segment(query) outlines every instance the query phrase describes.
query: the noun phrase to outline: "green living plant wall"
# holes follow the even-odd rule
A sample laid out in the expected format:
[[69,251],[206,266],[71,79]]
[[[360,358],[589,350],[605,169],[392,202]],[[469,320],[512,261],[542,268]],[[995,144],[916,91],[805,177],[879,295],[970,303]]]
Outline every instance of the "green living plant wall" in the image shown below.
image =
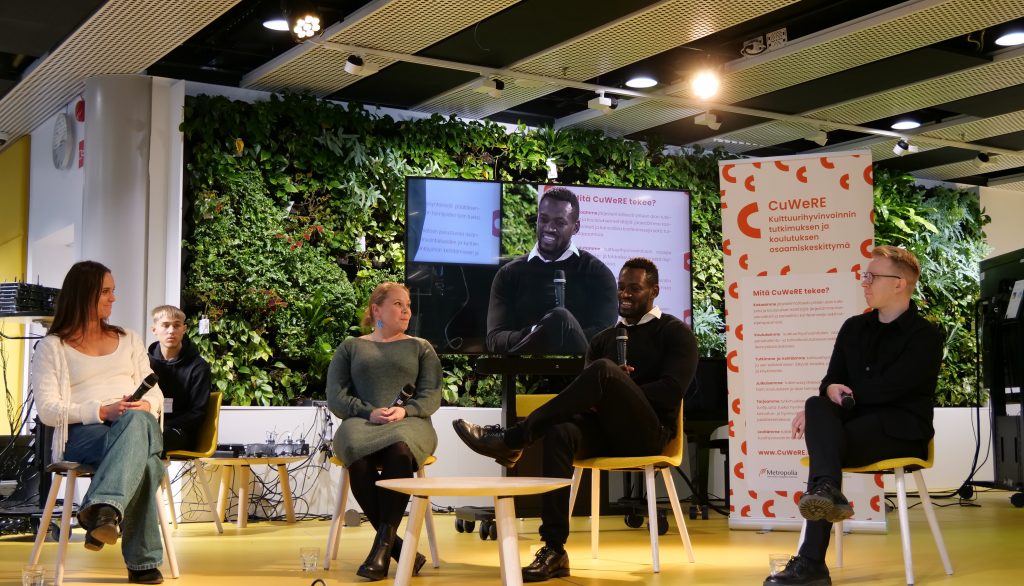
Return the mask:
[[[191,204],[186,231],[184,302],[191,318],[190,331],[213,368],[215,384],[234,405],[286,405],[299,395],[322,396],[323,381],[333,350],[346,336],[359,334],[361,313],[372,287],[384,280],[403,280],[404,182],[407,175],[545,183],[547,158],[556,159],[561,183],[689,190],[692,199],[694,328],[704,355],[724,355],[723,281],[717,162],[727,154],[698,148],[669,155],[662,146],[606,137],[595,131],[516,128],[511,132],[491,121],[469,122],[439,116],[401,121],[369,113],[358,105],[345,106],[291,93],[254,104],[213,96],[187,97],[185,115],[187,198]],[[946,325],[951,340],[938,401],[944,404],[963,404],[974,354],[973,337],[958,318],[977,296],[977,275],[968,276],[956,287],[942,278],[951,265],[977,267],[973,257],[951,258],[955,254],[980,251],[982,215],[964,192],[925,193],[906,179],[878,174],[875,203],[885,193],[887,210],[876,214],[880,242],[898,242],[935,255],[926,278],[943,284],[922,283],[930,316]],[[494,377],[477,377],[466,357],[443,357],[445,400],[462,405],[498,405],[499,381]],[[528,241],[534,227],[524,205],[506,205],[505,227]],[[197,320],[203,315],[211,319],[211,335],[197,336]],[[928,203],[937,198],[951,203],[945,207]]]

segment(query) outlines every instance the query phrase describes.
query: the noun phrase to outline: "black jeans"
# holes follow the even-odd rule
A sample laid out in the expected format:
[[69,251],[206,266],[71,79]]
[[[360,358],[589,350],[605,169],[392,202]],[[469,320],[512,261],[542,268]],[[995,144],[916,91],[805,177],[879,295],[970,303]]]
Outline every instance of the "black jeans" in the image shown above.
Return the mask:
[[[860,408],[848,411],[835,404],[826,396],[811,396],[805,403],[806,432],[805,437],[810,462],[808,489],[815,487],[824,480],[829,479],[837,486],[841,486],[843,466],[852,467],[860,466],[885,459],[903,457],[926,457],[929,440],[911,440],[891,437],[884,432],[877,410],[867,410]],[[799,552],[801,556],[816,561],[824,561],[833,524],[823,520],[808,522],[804,540]]]
[[[571,478],[573,459],[594,456],[640,456],[660,453],[668,440],[668,433],[641,388],[624,373],[619,366],[607,359],[600,359],[589,364],[580,375],[553,399],[530,414],[520,425],[527,443],[544,436],[543,474],[548,477]],[[568,500],[570,489],[566,488],[543,494],[540,536],[550,548],[562,549],[569,535]]]

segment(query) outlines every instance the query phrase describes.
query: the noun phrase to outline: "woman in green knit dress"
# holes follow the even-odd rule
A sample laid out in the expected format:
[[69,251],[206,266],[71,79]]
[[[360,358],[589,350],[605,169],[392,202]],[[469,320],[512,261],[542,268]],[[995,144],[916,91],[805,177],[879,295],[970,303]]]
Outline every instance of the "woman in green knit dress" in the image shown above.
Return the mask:
[[[336,350],[328,371],[326,391],[330,410],[342,420],[333,440],[334,450],[348,470],[353,494],[377,533],[369,554],[357,571],[357,575],[373,580],[386,579],[391,559],[397,560],[402,544],[395,532],[408,505],[409,496],[377,487],[376,480],[412,477],[437,446],[437,436],[429,417],[440,407],[441,366],[435,353],[428,341],[405,334],[412,313],[408,289],[402,284],[389,282],[378,285],[371,295],[363,322],[364,326],[374,328],[371,334],[345,340]],[[401,406],[393,406],[399,393],[408,383],[415,387],[415,393]],[[426,558],[417,553],[414,569],[418,573]]]

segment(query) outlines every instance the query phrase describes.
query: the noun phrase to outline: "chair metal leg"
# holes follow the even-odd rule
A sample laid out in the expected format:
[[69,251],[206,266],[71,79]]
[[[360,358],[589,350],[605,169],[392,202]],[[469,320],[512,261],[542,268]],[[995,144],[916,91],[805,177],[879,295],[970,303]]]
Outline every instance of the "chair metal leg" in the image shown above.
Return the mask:
[[[427,510],[425,518],[425,525],[428,541],[428,546],[430,551],[432,564],[434,568],[440,568],[440,562],[434,525],[432,506],[427,496]],[[425,467],[421,467],[417,472],[417,477],[422,478],[426,477]]]
[[216,501],[208,478],[206,477],[202,463],[197,460],[192,460],[191,463],[193,471],[198,479],[206,500],[207,504],[211,511],[218,534],[223,534],[223,527],[216,510]]
[[600,470],[594,467],[591,471],[591,537],[592,558],[596,559],[598,556],[600,523]]
[[913,474],[916,486],[920,495],[927,520],[945,570],[947,575],[953,575],[953,570],[944,541],[941,533],[921,470],[915,470]]
[[666,467],[661,469],[662,476],[673,512],[674,518],[690,563],[695,563],[695,558],[682,511],[680,506],[670,468]]
[[164,506],[165,499],[169,499],[170,495],[166,494],[161,486],[157,491],[156,498],[158,499],[156,504],[160,527],[169,566],[170,566],[172,578],[176,579],[180,576],[178,564],[172,538],[172,531],[168,524],[167,511]]
[[644,467],[644,476],[647,495],[648,521],[651,544],[653,567],[654,573],[660,573],[660,557],[658,547],[658,537],[657,506],[656,488],[654,480],[654,470],[652,464]]
[[73,470],[68,472],[65,482],[65,494],[61,520],[60,537],[59,535],[55,577],[54,586],[61,586],[63,582],[64,572],[64,566],[71,529],[71,513],[73,508],[75,487],[77,478],[77,474]]
[[910,539],[910,532],[904,471],[903,467],[898,467],[894,469],[895,477],[895,482],[897,490],[898,504],[898,510],[900,526],[901,539],[905,566],[906,581],[908,585],[914,585],[913,566]]
[[161,481],[163,491],[167,498],[167,504],[170,514],[170,519],[173,527],[176,531],[178,529],[177,516],[173,499],[173,493],[170,482],[169,469],[170,461],[164,461],[165,473]]
[[571,523],[572,515],[583,473],[583,468],[579,467],[574,467],[570,488],[569,506],[568,509],[570,525]]
[[349,488],[349,482],[347,470],[342,466],[341,471],[339,495],[336,500],[335,508],[328,536],[328,541],[323,564],[324,569],[330,569],[330,561],[336,559],[340,540],[340,534],[344,516],[344,509],[347,499],[347,495]]
[[835,522],[834,524],[835,539],[836,567],[839,568],[843,567],[843,521]]
[[60,474],[52,474],[53,478],[51,482],[51,486],[48,494],[43,513],[29,560],[28,565],[37,565],[41,554],[41,547],[47,535],[53,511],[63,478]]

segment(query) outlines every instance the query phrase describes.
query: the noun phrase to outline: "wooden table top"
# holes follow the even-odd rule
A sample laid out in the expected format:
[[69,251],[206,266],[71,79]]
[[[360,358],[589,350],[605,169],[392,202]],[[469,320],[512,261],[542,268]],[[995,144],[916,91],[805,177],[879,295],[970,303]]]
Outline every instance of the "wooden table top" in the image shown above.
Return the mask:
[[407,478],[380,480],[376,484],[384,488],[407,494],[425,496],[496,496],[500,497],[539,494],[571,485],[571,479],[536,477],[441,477],[433,476],[422,478]]

